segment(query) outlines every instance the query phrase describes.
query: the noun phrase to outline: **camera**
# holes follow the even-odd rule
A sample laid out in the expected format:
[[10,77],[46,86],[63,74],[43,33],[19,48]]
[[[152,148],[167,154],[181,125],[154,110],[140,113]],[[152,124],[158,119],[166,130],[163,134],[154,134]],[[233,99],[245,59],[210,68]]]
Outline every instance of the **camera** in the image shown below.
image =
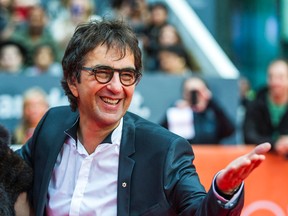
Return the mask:
[[196,90],[192,90],[190,91],[190,95],[191,105],[195,106],[193,105],[197,105],[198,101],[198,91]]

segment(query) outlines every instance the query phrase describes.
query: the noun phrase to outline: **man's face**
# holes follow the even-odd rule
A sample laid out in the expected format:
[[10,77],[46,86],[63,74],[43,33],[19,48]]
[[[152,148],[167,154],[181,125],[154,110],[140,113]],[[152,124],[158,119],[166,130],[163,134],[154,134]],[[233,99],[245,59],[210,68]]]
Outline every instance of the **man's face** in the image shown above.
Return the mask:
[[278,61],[271,65],[268,70],[268,83],[271,95],[278,96],[283,95],[284,92],[287,92],[288,88],[288,70],[287,66],[284,62],[280,61]]
[[[102,84],[96,81],[94,76],[90,71],[82,70],[81,73],[81,83],[75,82],[69,84],[70,89],[75,97],[78,99],[78,108],[82,122],[91,123],[100,127],[115,127],[118,125],[119,121],[128,109],[131,102],[135,87],[135,84],[129,86],[125,86],[121,84],[118,72],[114,72],[114,76],[112,77],[111,81],[105,84]],[[118,69],[129,68],[135,69],[134,62],[134,57],[132,53],[127,50],[125,58],[120,59],[120,53],[112,47],[108,52],[105,44],[97,47],[92,51],[86,55],[86,60],[83,66],[92,68],[98,65],[105,66]]]

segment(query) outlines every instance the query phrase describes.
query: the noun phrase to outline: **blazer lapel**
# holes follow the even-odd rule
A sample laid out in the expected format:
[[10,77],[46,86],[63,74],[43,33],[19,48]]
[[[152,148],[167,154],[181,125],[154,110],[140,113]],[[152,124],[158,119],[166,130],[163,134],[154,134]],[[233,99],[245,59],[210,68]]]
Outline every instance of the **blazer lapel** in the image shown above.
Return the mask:
[[[41,164],[38,164],[38,172],[42,173],[41,178],[41,183],[39,182],[41,186],[39,190],[39,198],[38,196],[39,204],[37,210],[41,212],[39,215],[43,215],[45,207],[48,187],[53,169],[59,153],[64,143],[66,136],[67,136],[64,131],[68,128],[71,127],[78,117],[78,112],[71,114],[69,118],[65,119],[62,121],[55,121],[55,119],[47,119],[46,125],[50,125],[47,130],[42,130],[42,133],[39,134],[38,142],[40,150],[38,152],[39,156],[41,153],[41,161],[40,159]],[[61,116],[56,116],[60,119],[61,119]],[[49,137],[49,139],[46,138]]]
[[118,172],[117,207],[117,216],[124,215],[129,215],[130,204],[131,180],[132,172],[134,167],[135,161],[129,157],[135,152],[135,126],[133,122],[129,117],[130,116],[124,115],[123,128],[121,143],[120,147],[119,166]]

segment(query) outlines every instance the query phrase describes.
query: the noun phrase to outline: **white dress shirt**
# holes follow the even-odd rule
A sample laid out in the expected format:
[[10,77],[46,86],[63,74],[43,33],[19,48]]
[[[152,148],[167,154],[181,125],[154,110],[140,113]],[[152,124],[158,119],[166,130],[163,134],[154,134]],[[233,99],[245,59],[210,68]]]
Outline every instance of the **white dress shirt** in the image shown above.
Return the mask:
[[104,142],[97,146],[97,147],[93,153],[89,155],[82,144],[70,137],[66,140],[61,151],[58,156],[48,188],[48,202],[46,205],[46,213],[50,216],[62,216],[66,215],[73,216],[90,216],[108,215],[110,216],[117,215],[117,183],[120,143],[122,134],[123,118],[118,126],[111,135],[111,143],[106,143]]

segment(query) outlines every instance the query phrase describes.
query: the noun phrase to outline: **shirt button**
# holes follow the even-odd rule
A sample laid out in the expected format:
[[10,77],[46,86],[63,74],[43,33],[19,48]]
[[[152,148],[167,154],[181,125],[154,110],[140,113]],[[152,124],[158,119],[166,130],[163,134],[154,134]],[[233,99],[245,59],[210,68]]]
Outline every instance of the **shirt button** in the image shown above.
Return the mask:
[[125,182],[124,183],[123,181],[122,186],[124,189],[127,185],[127,183]]

